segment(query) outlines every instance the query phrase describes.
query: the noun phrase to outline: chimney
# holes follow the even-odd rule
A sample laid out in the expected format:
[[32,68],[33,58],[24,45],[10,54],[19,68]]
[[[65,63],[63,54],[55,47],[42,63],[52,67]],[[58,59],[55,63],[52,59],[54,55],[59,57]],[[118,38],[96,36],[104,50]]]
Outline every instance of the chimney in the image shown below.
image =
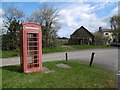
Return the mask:
[[102,32],[102,27],[99,27],[99,32]]

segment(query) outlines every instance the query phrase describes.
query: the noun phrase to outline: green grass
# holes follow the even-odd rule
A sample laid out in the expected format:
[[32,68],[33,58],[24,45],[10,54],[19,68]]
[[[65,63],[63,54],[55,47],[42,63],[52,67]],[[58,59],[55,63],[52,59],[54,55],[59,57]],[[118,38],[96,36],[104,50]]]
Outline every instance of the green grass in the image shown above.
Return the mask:
[[[88,45],[73,45],[69,46],[61,47],[63,46],[59,47],[53,48],[43,48],[42,53],[43,51],[43,55],[45,53],[49,53],[62,52],[69,51],[80,50],[94,48],[112,48],[112,46],[105,46],[107,45],[102,46]],[[7,51],[3,51],[1,52],[0,50],[0,57],[5,58],[14,57],[15,56],[19,56],[20,54],[20,50],[18,49],[19,50]]]
[[0,69],[0,90],[2,89],[2,69]]
[[73,45],[71,46],[75,49],[81,50],[86,49],[99,48],[112,48],[112,46],[100,45]]
[[[85,63],[77,61],[67,61],[69,62],[63,61],[56,61],[52,62],[45,62],[44,61],[43,66],[50,68],[49,69],[55,70],[55,72],[47,73],[42,72],[40,73],[26,73],[20,72],[20,66],[6,66],[2,68],[2,87],[5,88],[116,88],[117,83],[117,79],[115,75],[111,72],[105,70],[95,65],[94,65],[91,67],[89,67],[88,63]],[[63,63],[68,65],[72,67],[68,69],[60,68],[55,65],[59,63]]]
[[20,50],[13,50],[9,51],[0,51],[0,57],[5,58],[13,57],[18,56],[20,56]]
[[56,48],[43,48],[43,53],[51,53],[60,52],[69,51],[76,50],[74,48],[70,47],[58,47]]

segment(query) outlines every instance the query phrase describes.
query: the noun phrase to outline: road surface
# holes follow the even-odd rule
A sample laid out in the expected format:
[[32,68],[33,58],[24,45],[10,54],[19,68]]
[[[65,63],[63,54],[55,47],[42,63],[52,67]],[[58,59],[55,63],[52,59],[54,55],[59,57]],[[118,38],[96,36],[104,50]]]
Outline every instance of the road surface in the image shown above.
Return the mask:
[[[72,51],[68,52],[68,59],[71,60],[78,60],[88,62],[90,61],[91,53],[94,52],[95,52],[95,54],[94,63],[99,65],[103,67],[111,70],[115,72],[119,71],[118,70],[118,48],[113,48],[109,49],[90,49],[86,50]],[[43,57],[43,62],[50,61],[65,60],[65,53],[67,52],[60,52],[60,53],[44,54],[43,53],[42,59]],[[11,65],[20,64],[20,58],[18,57],[15,57],[11,58],[6,58],[2,59],[2,65],[0,66],[6,66]]]

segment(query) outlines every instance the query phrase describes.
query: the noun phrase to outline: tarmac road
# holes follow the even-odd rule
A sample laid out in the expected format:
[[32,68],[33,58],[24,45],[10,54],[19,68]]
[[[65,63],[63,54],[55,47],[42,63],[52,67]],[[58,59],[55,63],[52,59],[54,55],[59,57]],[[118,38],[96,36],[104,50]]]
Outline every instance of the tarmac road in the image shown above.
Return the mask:
[[[78,60],[88,62],[90,61],[92,51],[93,52],[95,52],[94,63],[99,65],[103,67],[111,70],[115,72],[119,71],[118,70],[118,48],[113,48],[109,49],[93,49],[83,50],[75,51],[67,52],[68,53],[68,59],[71,60]],[[65,54],[66,52],[62,52],[58,53],[44,54],[43,53],[42,59],[43,57],[43,62],[52,61],[61,60],[65,60]],[[20,64],[20,58],[18,57],[14,57],[12,58],[6,58],[2,59],[2,65],[0,65],[1,66],[6,66],[11,65]]]

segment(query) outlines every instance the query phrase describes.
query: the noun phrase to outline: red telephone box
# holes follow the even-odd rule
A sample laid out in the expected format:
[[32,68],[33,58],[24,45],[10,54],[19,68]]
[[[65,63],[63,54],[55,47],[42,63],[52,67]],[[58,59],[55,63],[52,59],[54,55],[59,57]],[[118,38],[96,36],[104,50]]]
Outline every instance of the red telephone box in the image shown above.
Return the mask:
[[42,35],[41,28],[38,24],[32,23],[28,22],[30,23],[23,23],[22,29],[23,29],[22,31],[21,44],[22,42],[21,47],[21,62],[22,70],[27,73],[30,72],[42,72]]

